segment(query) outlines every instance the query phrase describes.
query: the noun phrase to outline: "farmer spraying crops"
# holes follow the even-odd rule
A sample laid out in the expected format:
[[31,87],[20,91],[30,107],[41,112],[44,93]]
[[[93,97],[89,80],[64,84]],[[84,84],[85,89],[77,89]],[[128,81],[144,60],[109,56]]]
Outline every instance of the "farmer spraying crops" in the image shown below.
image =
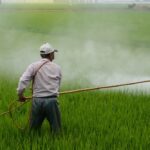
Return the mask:
[[47,44],[43,44],[40,48],[40,54],[42,59],[28,66],[28,67],[21,77],[18,86],[17,91],[19,98],[20,103],[25,101],[24,92],[27,87],[30,83],[32,80],[32,92],[33,96],[32,103],[32,107],[30,117],[30,129],[40,129],[41,125],[45,118],[48,120],[52,131],[56,132],[60,131],[61,127],[61,117],[57,101],[61,79],[61,71],[60,67],[56,64],[52,62],[54,60],[55,52],[57,52],[57,50],[52,47],[49,43],[45,43]]

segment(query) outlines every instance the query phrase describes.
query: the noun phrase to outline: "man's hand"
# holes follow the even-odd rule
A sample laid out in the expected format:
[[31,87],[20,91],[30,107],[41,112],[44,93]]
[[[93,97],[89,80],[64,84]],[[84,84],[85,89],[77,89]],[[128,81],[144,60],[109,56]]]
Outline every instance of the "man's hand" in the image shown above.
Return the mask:
[[20,94],[18,95],[19,99],[20,102],[25,102],[26,98],[22,95],[24,94]]

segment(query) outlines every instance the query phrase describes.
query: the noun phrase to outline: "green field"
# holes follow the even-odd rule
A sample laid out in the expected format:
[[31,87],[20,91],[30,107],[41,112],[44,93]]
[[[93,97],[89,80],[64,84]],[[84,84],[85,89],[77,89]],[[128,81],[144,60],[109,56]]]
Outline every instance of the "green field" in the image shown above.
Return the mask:
[[[150,73],[149,66],[150,29],[150,12],[142,10],[128,10],[126,6],[116,7],[120,9],[101,8],[103,6],[93,6],[92,9],[81,9],[86,6],[80,6],[80,9],[76,6],[34,5],[19,6],[11,5],[1,5],[0,8],[0,113],[6,111],[9,105],[12,101],[17,99],[16,90],[19,78],[22,73],[30,63],[39,59],[39,48],[42,43],[47,41],[60,50],[56,57],[56,62],[62,67],[63,77],[61,91],[87,87],[92,87],[112,84],[123,82],[134,81],[148,79]],[[71,94],[60,96],[59,100],[62,116],[62,130],[61,134],[55,136],[50,132],[48,123],[44,122],[42,129],[42,135],[29,135],[28,130],[21,131],[15,127],[9,115],[0,117],[0,149],[13,150],[26,150],[31,149],[35,150],[64,149],[73,150],[71,149],[96,150],[149,150],[150,144],[150,95],[144,91],[149,91],[149,84],[146,86],[132,86],[131,90],[128,86],[124,89],[89,92],[75,94]],[[12,114],[18,119],[22,126],[26,125],[28,118],[28,114],[30,107],[30,102],[19,111]],[[30,97],[30,91],[28,90],[25,95]],[[49,11],[49,9],[56,9],[55,11]],[[31,8],[36,9],[36,11],[31,11]],[[15,10],[15,8],[21,8],[21,10]]]

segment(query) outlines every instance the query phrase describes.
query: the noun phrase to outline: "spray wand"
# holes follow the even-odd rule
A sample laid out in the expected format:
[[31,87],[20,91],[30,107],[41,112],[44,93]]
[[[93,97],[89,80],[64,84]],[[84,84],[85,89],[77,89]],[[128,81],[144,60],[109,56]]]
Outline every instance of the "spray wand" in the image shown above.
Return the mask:
[[[71,94],[83,92],[98,90],[106,89],[110,89],[114,88],[127,86],[139,84],[146,83],[150,83],[150,80],[143,80],[145,81],[132,82],[120,84],[113,85],[107,86],[103,86],[92,88],[88,88],[80,89],[72,90],[61,92],[60,91],[59,95]],[[32,96],[28,97],[25,97],[26,102],[25,100],[25,102],[21,102],[21,103],[18,107],[11,109],[11,111],[15,111],[17,109],[21,107],[32,99]],[[1,112],[0,116],[2,116],[10,113],[10,110],[7,111],[2,113]]]

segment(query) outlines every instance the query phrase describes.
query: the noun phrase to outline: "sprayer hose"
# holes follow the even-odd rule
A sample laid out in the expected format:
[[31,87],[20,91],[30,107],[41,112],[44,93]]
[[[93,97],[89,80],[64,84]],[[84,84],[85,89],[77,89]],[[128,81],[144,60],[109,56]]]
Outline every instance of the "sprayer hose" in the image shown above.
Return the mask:
[[[150,80],[146,80],[142,81],[134,82],[119,84],[107,86],[103,86],[92,88],[85,88],[83,89],[71,90],[58,93],[61,95],[77,93],[82,92],[91,91],[105,89],[109,89],[113,88],[126,86],[145,83],[150,83]],[[13,109],[11,109],[11,111],[15,111],[17,109],[21,107],[25,104],[30,101],[31,98],[32,100],[32,97],[26,97],[26,101],[22,103],[17,107]],[[7,111],[2,113],[1,112],[0,116],[3,116],[10,113],[10,110]]]

